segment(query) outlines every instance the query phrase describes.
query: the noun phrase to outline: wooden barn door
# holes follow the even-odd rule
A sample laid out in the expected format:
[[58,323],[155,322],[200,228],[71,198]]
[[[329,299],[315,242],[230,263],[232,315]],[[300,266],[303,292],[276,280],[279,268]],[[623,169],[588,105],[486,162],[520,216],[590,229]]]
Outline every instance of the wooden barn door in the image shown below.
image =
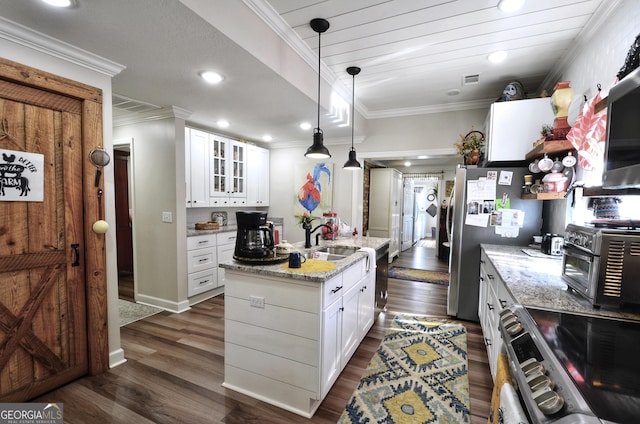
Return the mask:
[[[0,183],[5,177],[4,193],[0,189],[0,401],[25,401],[88,373],[90,367],[88,350],[85,242],[86,231],[83,198],[83,176],[86,157],[83,147],[83,101],[0,79],[0,148],[4,152],[0,157],[0,164],[18,163],[22,153],[36,153],[44,156],[42,201],[5,200],[11,189],[11,174],[0,175]],[[106,323],[106,308],[102,313]]]

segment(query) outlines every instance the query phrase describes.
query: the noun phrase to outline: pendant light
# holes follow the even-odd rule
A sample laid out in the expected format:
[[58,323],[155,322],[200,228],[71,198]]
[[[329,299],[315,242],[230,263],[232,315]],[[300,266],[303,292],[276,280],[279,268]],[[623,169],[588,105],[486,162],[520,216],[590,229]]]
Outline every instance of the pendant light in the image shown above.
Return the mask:
[[349,152],[348,161],[343,165],[343,169],[350,170],[361,170],[361,164],[357,161],[356,156],[356,152],[354,148],[354,135],[355,99],[355,75],[359,75],[361,68],[353,66],[346,69],[347,73],[352,76],[352,110],[351,115],[352,133],[351,148]]
[[321,33],[326,32],[330,25],[327,20],[320,18],[315,18],[310,21],[310,25],[313,30],[318,33],[318,113],[317,111],[318,125],[314,130],[313,143],[306,151],[305,156],[310,158],[319,159],[327,158],[331,157],[328,149],[323,145],[323,133],[320,127],[320,96],[321,74]]

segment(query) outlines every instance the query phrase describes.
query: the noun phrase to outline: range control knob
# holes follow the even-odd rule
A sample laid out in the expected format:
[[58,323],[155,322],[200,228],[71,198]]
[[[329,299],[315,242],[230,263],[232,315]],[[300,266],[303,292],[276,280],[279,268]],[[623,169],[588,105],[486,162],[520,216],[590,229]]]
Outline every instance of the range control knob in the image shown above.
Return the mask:
[[515,321],[504,327],[506,331],[510,336],[514,336],[518,334],[523,331],[523,327],[522,326],[518,321]]
[[534,400],[536,404],[542,413],[546,415],[552,415],[560,411],[564,405],[564,399],[556,392],[553,390],[543,389],[533,393]]

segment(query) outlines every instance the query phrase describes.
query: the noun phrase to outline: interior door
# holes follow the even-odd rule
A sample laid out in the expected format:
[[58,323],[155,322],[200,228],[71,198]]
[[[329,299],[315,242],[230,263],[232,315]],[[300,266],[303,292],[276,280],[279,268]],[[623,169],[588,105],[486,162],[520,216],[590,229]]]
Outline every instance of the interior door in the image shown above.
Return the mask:
[[403,186],[403,199],[402,222],[402,238],[401,251],[407,250],[413,246],[414,213],[414,187],[412,182],[408,180],[405,180]]
[[[0,79],[0,149],[7,151],[0,158],[0,164],[22,163],[25,167],[20,178],[37,178],[37,171],[43,172],[42,201],[6,200],[17,174],[6,171],[15,167],[5,166],[0,174],[0,254],[0,401],[7,402],[27,400],[87,373],[88,368],[85,281],[83,214],[83,129],[82,101]],[[45,164],[42,170],[33,170],[21,160],[23,153],[43,154]]]
[[130,215],[129,192],[128,188],[129,180],[129,152],[116,150],[114,153],[114,185],[115,199],[116,221],[116,235],[118,267],[119,273],[133,273],[133,252],[132,231]]

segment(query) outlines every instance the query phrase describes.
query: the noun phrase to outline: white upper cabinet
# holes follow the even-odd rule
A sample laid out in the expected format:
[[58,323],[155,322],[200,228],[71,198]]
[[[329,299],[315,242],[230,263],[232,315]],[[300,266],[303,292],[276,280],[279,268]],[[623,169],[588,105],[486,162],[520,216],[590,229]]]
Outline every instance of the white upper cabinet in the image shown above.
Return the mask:
[[269,150],[253,145],[247,145],[247,206],[269,206]]
[[534,142],[540,138],[540,132],[543,125],[553,125],[554,119],[550,98],[528,99],[493,103],[485,122],[485,135],[486,141],[485,162],[498,162],[523,161],[526,155],[532,148]]
[[209,145],[209,134],[199,130],[185,128],[185,155],[186,161],[185,165],[186,173],[186,207],[209,207],[209,163],[208,159]]
[[219,207],[242,206],[246,205],[246,163],[247,145],[215,134],[210,134],[209,159],[209,188],[210,206]]

